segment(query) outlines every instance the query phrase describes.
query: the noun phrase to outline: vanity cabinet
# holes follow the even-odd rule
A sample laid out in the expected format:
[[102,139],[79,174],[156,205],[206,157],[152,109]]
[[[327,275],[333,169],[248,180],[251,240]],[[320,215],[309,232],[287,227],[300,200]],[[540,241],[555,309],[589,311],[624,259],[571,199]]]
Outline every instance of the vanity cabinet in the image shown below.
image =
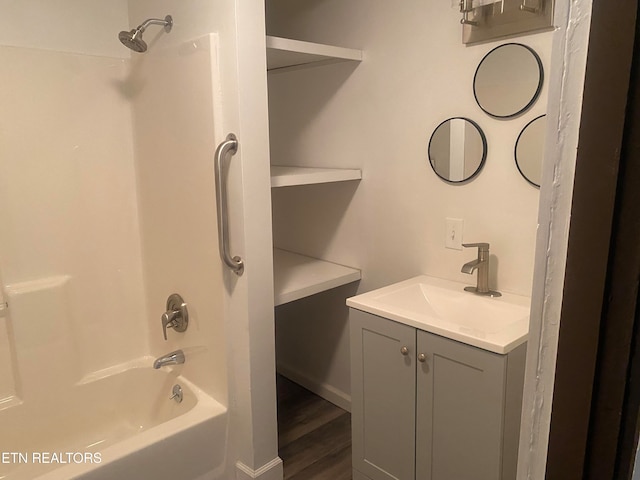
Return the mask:
[[515,479],[526,344],[520,345],[504,356],[351,308],[350,314],[352,393],[353,480],[508,480]]

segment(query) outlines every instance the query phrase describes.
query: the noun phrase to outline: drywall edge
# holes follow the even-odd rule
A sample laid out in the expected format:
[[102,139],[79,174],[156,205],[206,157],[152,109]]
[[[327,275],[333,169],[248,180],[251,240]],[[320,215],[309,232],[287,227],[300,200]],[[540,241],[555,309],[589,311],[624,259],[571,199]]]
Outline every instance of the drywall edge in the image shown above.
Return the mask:
[[546,467],[559,329],[575,168],[589,37],[592,1],[557,0],[554,20],[557,28],[554,40],[548,106],[549,117],[539,212],[539,220],[535,261],[529,344],[526,368],[517,480],[544,478]]

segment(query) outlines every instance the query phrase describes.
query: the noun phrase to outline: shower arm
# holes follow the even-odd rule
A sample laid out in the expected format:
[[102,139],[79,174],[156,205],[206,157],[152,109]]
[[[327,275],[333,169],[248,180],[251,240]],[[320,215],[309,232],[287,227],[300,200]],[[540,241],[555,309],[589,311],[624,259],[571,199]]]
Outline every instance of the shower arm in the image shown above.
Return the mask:
[[171,16],[167,15],[164,19],[158,19],[152,18],[146,20],[136,28],[142,32],[144,32],[148,26],[153,25],[159,25],[164,27],[167,32],[171,30],[173,23]]

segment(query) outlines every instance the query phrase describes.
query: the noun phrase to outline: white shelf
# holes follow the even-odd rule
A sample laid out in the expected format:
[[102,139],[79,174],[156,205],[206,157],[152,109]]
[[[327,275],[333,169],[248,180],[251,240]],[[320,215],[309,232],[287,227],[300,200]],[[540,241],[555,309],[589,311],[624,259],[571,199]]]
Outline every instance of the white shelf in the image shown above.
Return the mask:
[[345,48],[277,37],[266,36],[267,56],[267,70],[270,71],[284,69],[297,68],[303,66],[313,66],[319,64],[324,64],[345,61],[362,61],[362,51],[354,49]]
[[280,305],[359,280],[362,274],[359,270],[282,250],[274,248],[274,276],[275,306]]
[[310,168],[283,166],[271,166],[271,186],[274,188],[301,185],[305,185],[346,181],[359,180],[363,177],[360,169],[340,169],[318,168]]

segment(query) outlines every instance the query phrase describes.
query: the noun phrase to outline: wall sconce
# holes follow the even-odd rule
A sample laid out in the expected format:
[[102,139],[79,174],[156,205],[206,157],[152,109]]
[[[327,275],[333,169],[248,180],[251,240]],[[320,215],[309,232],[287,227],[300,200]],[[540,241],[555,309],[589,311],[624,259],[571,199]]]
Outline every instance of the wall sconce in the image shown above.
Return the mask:
[[511,37],[538,30],[549,29],[553,28],[553,18],[554,0],[452,0],[452,6],[457,6],[462,14],[461,22],[463,30],[463,44],[470,44],[492,40],[503,37]]
[[[492,5],[497,3],[501,4],[500,9],[504,3],[504,0],[459,0],[458,6],[459,4],[460,11],[463,15],[460,23],[464,25],[470,25],[477,26],[479,22],[474,18],[473,21],[470,17],[470,14],[474,13],[474,16],[480,12],[480,7],[483,7],[487,5]],[[526,0],[523,2],[526,3]]]
[[460,11],[463,15],[460,23],[464,25],[478,25],[478,22],[469,19],[469,14],[473,12],[474,7],[473,6],[473,0],[460,0],[459,5]]
[[534,13],[539,13],[540,9],[540,5],[539,4],[541,0],[538,0],[538,4],[537,6],[533,6],[529,5],[528,4],[527,0],[522,0],[522,2],[520,6],[520,10],[525,12]]

